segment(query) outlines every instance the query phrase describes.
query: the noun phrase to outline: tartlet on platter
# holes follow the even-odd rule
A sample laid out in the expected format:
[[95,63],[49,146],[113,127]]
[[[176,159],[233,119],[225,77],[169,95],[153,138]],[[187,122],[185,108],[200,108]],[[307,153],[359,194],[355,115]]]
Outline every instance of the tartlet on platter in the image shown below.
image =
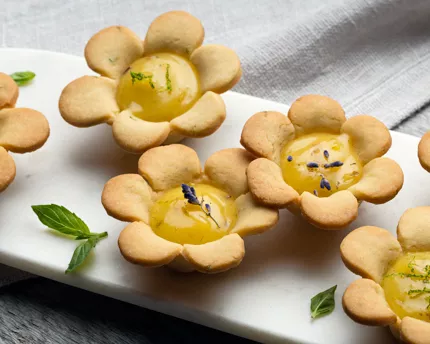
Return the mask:
[[185,137],[201,138],[212,134],[220,127],[226,116],[226,108],[220,94],[232,88],[239,80],[242,73],[239,59],[234,51],[224,46],[214,44],[202,45],[204,38],[204,30],[200,21],[189,13],[181,11],[171,11],[163,14],[155,19],[149,27],[143,43],[137,34],[124,26],[114,26],[106,28],[95,34],[86,45],[85,56],[88,66],[101,76],[84,76],[73,81],[63,89],[59,102],[59,107],[62,117],[69,123],[78,127],[88,127],[103,123],[111,124],[114,138],[123,149],[133,153],[142,153],[148,149],[168,143],[178,142]]
[[382,156],[391,148],[391,134],[384,124],[375,118],[367,115],[354,116],[347,120],[341,105],[331,98],[319,95],[307,95],[296,100],[292,105],[287,115],[273,111],[265,111],[254,114],[245,124],[241,136],[241,144],[250,152],[260,158],[251,162],[247,170],[249,189],[255,200],[264,205],[277,208],[287,208],[294,213],[302,214],[305,219],[316,227],[329,230],[341,229],[354,221],[358,214],[359,203],[363,201],[378,204],[387,202],[395,197],[403,185],[403,173],[399,165],[391,159]]
[[120,234],[118,244],[123,257],[131,262],[147,267],[155,267],[166,265],[181,271],[191,271],[195,270],[206,273],[215,273],[225,271],[240,264],[245,254],[243,236],[261,233],[273,227],[278,222],[278,211],[258,204],[249,193],[245,170],[254,157],[242,148],[225,149],[212,154],[206,162],[203,171],[197,153],[187,146],[176,144],[153,148],[144,153],[139,160],[138,166],[139,174],[125,174],[113,178],[106,183],[102,196],[102,202],[108,214],[120,220],[131,222]]
[[343,307],[348,316],[355,321],[364,325],[379,326],[389,326],[395,336],[403,342],[411,344],[430,344],[430,207],[424,206],[408,209],[400,218],[397,228],[397,239],[387,230],[377,227],[367,226],[358,228],[347,235],[341,244],[341,256],[346,266],[353,272],[363,277],[351,283],[346,290],[343,297]]

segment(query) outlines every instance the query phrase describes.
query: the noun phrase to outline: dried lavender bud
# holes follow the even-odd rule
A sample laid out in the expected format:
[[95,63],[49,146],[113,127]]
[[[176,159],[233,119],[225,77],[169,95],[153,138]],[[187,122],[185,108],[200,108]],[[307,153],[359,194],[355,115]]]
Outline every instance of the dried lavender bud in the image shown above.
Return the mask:
[[335,161],[333,162],[328,164],[324,164],[324,168],[326,168],[339,167],[343,165],[343,162],[339,161]]
[[287,161],[290,162],[294,159],[293,158],[290,154],[287,158]]
[[317,168],[319,167],[318,163],[314,162],[309,162],[308,164],[307,162],[307,167],[310,168]]
[[324,152],[323,153],[325,158],[328,159],[329,158],[329,154],[328,150],[324,150]]
[[314,195],[318,197],[318,193],[317,190],[313,190]]
[[331,190],[331,186],[328,180],[324,178],[323,177],[322,182],[325,188],[329,191]]
[[209,204],[208,205],[206,202],[205,207],[208,213],[212,212],[211,211],[211,208]]

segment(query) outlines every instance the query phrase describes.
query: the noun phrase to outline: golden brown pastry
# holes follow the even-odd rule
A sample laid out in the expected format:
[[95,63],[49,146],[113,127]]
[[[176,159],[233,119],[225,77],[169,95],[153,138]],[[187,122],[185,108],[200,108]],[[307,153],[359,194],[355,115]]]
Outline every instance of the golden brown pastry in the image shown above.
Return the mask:
[[343,307],[348,316],[355,321],[362,324],[374,326],[390,326],[394,335],[404,343],[415,344],[430,344],[430,207],[418,207],[407,210],[400,219],[397,229],[397,239],[388,231],[382,228],[369,226],[361,227],[353,231],[344,238],[340,248],[342,258],[346,266],[353,272],[363,277],[351,283],[346,290],[343,297]]
[[378,120],[368,115],[358,115],[347,120],[343,109],[335,100],[319,95],[308,95],[295,100],[286,116],[278,112],[268,111],[256,113],[246,123],[241,134],[241,144],[250,152],[260,158],[251,162],[247,170],[248,183],[250,191],[255,200],[264,205],[277,208],[287,208],[294,213],[301,213],[310,223],[322,229],[333,230],[342,228],[354,221],[358,214],[358,207],[361,200],[377,204],[384,203],[395,197],[403,185],[403,173],[400,167],[395,161],[381,156],[387,152],[391,145],[391,137],[388,129]]
[[48,122],[44,116],[38,111],[27,108],[16,108],[14,107],[18,97],[19,91],[18,87],[13,79],[6,74],[0,72],[0,192],[6,189],[14,179],[16,174],[15,164],[12,157],[9,155],[8,151],[15,153],[25,153],[34,151],[42,147],[48,138],[50,131]]
[[181,271],[191,271],[195,270],[206,273],[216,273],[238,266],[243,259],[245,251],[242,237],[263,232],[273,227],[278,222],[278,210],[257,204],[249,193],[246,177],[246,169],[254,157],[244,149],[239,148],[225,149],[217,152],[209,157],[202,171],[199,159],[195,151],[179,143],[166,146],[153,148],[144,153],[139,160],[139,174],[126,174],[112,178],[105,186],[102,196],[102,202],[108,214],[120,220],[131,222],[120,234],[118,242],[121,253],[128,261],[148,267],[167,265]]
[[113,135],[117,143],[125,150],[135,153],[140,153],[162,144],[178,142],[185,137],[201,138],[213,134],[221,125],[227,116],[224,102],[219,94],[231,89],[241,78],[241,68],[239,59],[235,52],[224,46],[212,44],[203,46],[204,30],[200,21],[188,13],[181,11],[173,11],[164,14],[155,19],[149,27],[144,42],[131,30],[122,26],[114,26],[103,29],[91,38],[85,48],[85,57],[89,67],[102,76],[85,76],[73,81],[65,87],[60,98],[59,107],[62,116],[69,123],[78,127],[86,127],[104,123],[112,125]]

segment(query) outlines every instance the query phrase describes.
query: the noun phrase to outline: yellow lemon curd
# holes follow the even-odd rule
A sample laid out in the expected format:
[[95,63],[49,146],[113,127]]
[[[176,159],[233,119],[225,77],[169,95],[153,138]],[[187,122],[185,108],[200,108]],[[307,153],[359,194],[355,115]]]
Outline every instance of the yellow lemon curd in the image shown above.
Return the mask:
[[117,101],[121,110],[130,109],[134,115],[144,120],[155,122],[169,121],[189,110],[199,98],[201,94],[198,76],[196,69],[188,60],[178,55],[167,53],[159,53],[141,58],[135,61],[120,79],[117,91]]
[[[169,241],[181,244],[202,244],[220,239],[227,234],[234,225],[237,217],[237,209],[233,198],[225,192],[213,186],[205,184],[199,184],[195,185],[190,185],[195,188],[197,197],[201,205],[190,204],[185,198],[180,187],[165,191],[150,209],[150,226],[157,235]],[[205,207],[208,203],[210,211]]]
[[286,144],[283,148],[281,154],[281,167],[284,180],[300,194],[305,191],[313,193],[321,197],[326,197],[337,191],[348,189],[351,186],[360,180],[362,173],[362,165],[350,142],[349,136],[345,134],[338,135],[323,133],[314,133],[299,137]]
[[397,259],[388,271],[383,280],[382,286],[384,290],[386,299],[392,310],[401,318],[408,316],[425,321],[430,322],[430,252],[418,252],[414,253],[408,253]]

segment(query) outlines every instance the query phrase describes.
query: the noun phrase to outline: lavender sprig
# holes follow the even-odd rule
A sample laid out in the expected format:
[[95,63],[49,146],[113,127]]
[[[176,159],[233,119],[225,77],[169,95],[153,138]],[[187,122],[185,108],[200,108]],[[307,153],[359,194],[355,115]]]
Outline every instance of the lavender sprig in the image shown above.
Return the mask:
[[205,214],[207,216],[211,218],[213,222],[217,225],[218,229],[220,227],[218,223],[213,217],[211,214],[211,208],[209,204],[208,203],[204,203],[204,201],[203,196],[201,201],[198,200],[194,187],[190,186],[186,184],[181,184],[182,191],[185,199],[191,204],[195,205],[199,205],[201,209]]

